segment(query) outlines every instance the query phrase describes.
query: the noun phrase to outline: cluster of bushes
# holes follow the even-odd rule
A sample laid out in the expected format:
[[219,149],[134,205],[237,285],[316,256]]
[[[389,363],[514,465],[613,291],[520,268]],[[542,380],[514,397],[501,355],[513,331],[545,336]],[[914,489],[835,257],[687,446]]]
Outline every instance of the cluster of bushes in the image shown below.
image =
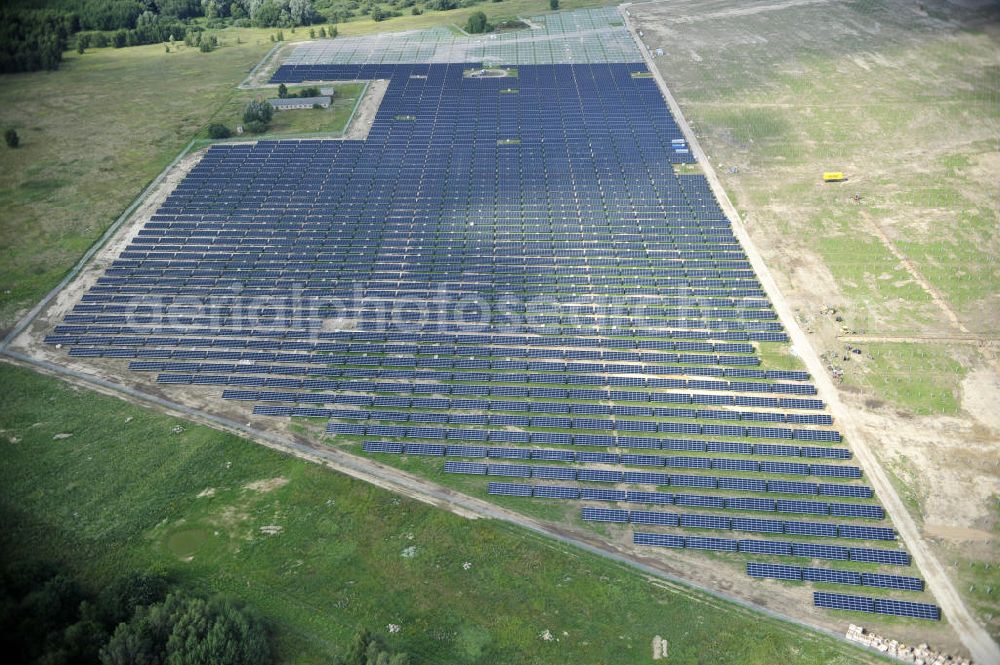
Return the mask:
[[[425,9],[441,11],[447,11],[463,7],[471,7],[480,3],[485,0],[423,0],[422,7],[418,4],[418,0],[390,0],[382,2],[353,0],[313,0],[316,11],[334,23],[345,22],[355,17],[362,16],[368,16],[375,21],[380,21],[389,18],[402,15],[408,8],[411,14],[418,15]],[[491,0],[498,3],[503,0]]]
[[468,19],[465,29],[469,34],[480,34],[492,31],[494,27],[487,20],[485,13],[481,11],[478,11],[471,14]]
[[283,99],[286,98],[305,98],[322,96],[321,90],[317,87],[306,87],[295,93],[290,93],[286,85],[282,82],[277,89],[278,97]]
[[318,32],[314,29],[310,27],[309,33],[310,39],[315,39],[318,35],[319,39],[334,38],[339,34],[336,26],[331,26],[328,34],[326,27],[324,26],[320,26]]
[[92,665],[132,665],[138,663],[212,663],[216,665],[267,665],[273,661],[268,629],[256,615],[222,598],[202,598],[177,589],[164,576],[139,573],[127,575],[106,586],[97,595],[87,593],[76,580],[51,566],[27,562],[7,566],[0,577],[0,637],[5,657],[9,662]]
[[378,639],[367,630],[362,628],[355,635],[346,653],[334,662],[334,665],[410,665],[411,661],[408,654],[400,652],[393,653],[387,650]]
[[245,108],[243,116],[244,130],[250,133],[257,134],[265,132],[268,128],[272,119],[274,110],[272,106],[265,101],[255,100],[248,103]]

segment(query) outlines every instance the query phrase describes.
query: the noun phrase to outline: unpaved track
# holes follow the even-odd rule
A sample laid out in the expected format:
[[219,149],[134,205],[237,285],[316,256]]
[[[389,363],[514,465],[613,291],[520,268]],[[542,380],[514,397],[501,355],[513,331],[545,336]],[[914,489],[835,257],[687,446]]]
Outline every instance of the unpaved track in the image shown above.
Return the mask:
[[840,401],[839,394],[809,338],[798,325],[792,309],[779,290],[775,281],[747,232],[737,211],[728,198],[723,187],[650,54],[643,46],[630,17],[624,13],[629,4],[620,7],[626,25],[638,45],[674,116],[722,207],[732,223],[733,229],[795,347],[812,376],[820,395],[827,403],[873,487],[917,565],[924,575],[927,586],[938,602],[943,613],[978,665],[1000,665],[1000,649],[983,627],[976,622],[941,565],[922,538],[919,529],[881,467],[852,411]]

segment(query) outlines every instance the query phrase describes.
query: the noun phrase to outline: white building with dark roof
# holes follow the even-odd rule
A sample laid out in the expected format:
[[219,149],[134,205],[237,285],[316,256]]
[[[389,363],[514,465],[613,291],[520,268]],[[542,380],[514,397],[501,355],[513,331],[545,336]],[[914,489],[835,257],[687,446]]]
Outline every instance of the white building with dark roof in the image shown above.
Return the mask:
[[316,104],[322,108],[328,108],[331,103],[331,96],[315,96],[317,97],[272,98],[266,101],[277,111],[313,108]]

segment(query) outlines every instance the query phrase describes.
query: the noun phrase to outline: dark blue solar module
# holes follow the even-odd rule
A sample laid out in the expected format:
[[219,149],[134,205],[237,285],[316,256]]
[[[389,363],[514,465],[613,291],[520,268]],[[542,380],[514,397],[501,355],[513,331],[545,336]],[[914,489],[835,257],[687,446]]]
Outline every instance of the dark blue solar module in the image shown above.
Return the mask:
[[814,606],[833,609],[866,612],[871,613],[875,613],[875,604],[872,598],[863,597],[832,593],[822,592],[814,592]]
[[738,551],[738,545],[736,540],[719,538],[697,537],[684,537],[684,546],[688,549],[701,549],[719,551]]
[[404,444],[388,442],[383,442],[367,441],[363,443],[363,450],[367,452],[390,453],[400,454],[404,452]]
[[792,543],[777,541],[769,541],[746,539],[738,540],[739,551],[749,553],[779,555],[793,555]]
[[884,550],[864,548],[850,548],[850,559],[854,561],[906,566],[910,564],[910,556],[907,552],[900,550]]
[[627,497],[626,491],[622,490],[616,490],[589,488],[580,488],[580,499],[585,500],[614,501],[625,501]]
[[748,576],[759,578],[768,578],[799,581],[802,581],[802,569],[796,566],[751,562],[747,562],[746,567],[746,571]]
[[936,605],[903,601],[820,592],[814,592],[814,604],[818,607],[899,616],[918,618],[938,621],[941,617],[940,608]]
[[874,600],[874,609],[875,613],[887,615],[918,618],[938,621],[941,617],[940,607],[931,604],[876,598]]
[[802,580],[807,581],[840,584],[861,585],[862,581],[861,574],[857,572],[822,568],[802,568]]
[[532,497],[532,486],[528,485],[505,483],[490,482],[488,485],[488,493],[495,495],[509,496]]
[[678,548],[685,548],[685,537],[669,534],[660,534],[635,532],[633,536],[633,543],[639,545],[649,545],[661,547]]
[[732,530],[742,531],[768,533],[784,533],[784,522],[780,520],[776,520],[749,518],[734,518],[730,521]]
[[545,498],[568,499],[578,499],[580,496],[579,488],[563,486],[540,486],[534,486],[532,496]]
[[626,491],[626,501],[633,503],[640,503],[662,505],[670,505],[674,503],[674,495],[668,493],[633,491]]
[[839,546],[802,543],[794,543],[792,549],[792,555],[797,556],[811,558],[837,560],[849,560],[849,552],[848,548]]
[[491,464],[487,468],[488,475],[497,476],[532,477],[532,467],[527,465]]
[[861,583],[865,586],[904,590],[923,591],[925,587],[923,579],[912,577],[870,573],[861,573]]
[[629,512],[625,510],[619,510],[588,507],[586,506],[581,509],[581,518],[585,521],[614,522],[619,523],[627,523],[629,520]]
[[481,463],[459,462],[449,461],[445,462],[444,469],[446,473],[466,474],[477,475],[487,475],[487,465]]
[[840,537],[868,540],[895,540],[896,536],[894,529],[886,527],[879,527],[848,525],[840,525],[838,528]]
[[678,526],[680,518],[677,514],[660,512],[644,511],[631,511],[629,514],[629,521],[636,524],[646,524],[668,526]]

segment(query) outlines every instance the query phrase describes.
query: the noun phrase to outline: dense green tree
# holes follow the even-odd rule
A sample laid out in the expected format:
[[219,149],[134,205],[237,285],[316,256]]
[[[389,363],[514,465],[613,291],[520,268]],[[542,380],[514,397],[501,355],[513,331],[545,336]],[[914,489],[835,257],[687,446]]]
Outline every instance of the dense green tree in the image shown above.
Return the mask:
[[213,599],[207,600],[178,593],[172,593],[162,602],[147,608],[139,608],[131,621],[119,625],[100,655],[102,665],[268,665],[273,660],[265,626],[259,619],[224,600]]
[[385,649],[381,642],[365,628],[360,628],[356,633],[344,654],[334,661],[336,665],[410,665],[410,660],[408,655],[404,653],[392,653]]
[[251,15],[252,24],[257,27],[272,27],[280,24],[281,20],[281,9],[271,0],[264,0]]
[[265,101],[257,100],[252,100],[245,108],[243,116],[244,123],[259,122],[266,124],[270,123],[273,116],[273,107]]
[[479,34],[487,32],[491,30],[492,26],[487,22],[487,18],[484,12],[480,11],[476,11],[469,16],[465,29],[468,33],[475,34]]
[[287,87],[284,83],[280,83],[277,89],[278,97],[281,98],[286,98],[288,95],[288,91]]
[[272,661],[266,632],[260,622],[227,602],[219,600],[190,599],[183,611],[176,616],[166,647],[165,665],[264,665]]
[[559,0],[549,0],[549,5],[551,10],[558,10],[559,8]]
[[198,0],[155,0],[155,5],[159,14],[164,15],[174,16],[178,18],[189,18],[205,14],[203,4]]
[[60,14],[48,11],[28,10],[8,10],[0,6],[0,73],[32,71],[43,69],[54,70],[58,68],[67,45],[68,37],[80,27],[76,15]]
[[103,620],[110,625],[114,626],[131,618],[137,608],[153,605],[163,600],[167,595],[170,585],[169,581],[161,574],[145,572],[132,572],[104,587],[98,597],[97,608]]
[[214,123],[209,125],[208,132],[209,137],[213,139],[224,139],[230,137],[231,133],[228,127],[220,123]]
[[244,129],[247,133],[254,134],[260,134],[266,132],[270,124],[257,120],[244,123]]
[[63,636],[63,646],[61,653],[65,654],[69,663],[97,663],[101,649],[108,641],[109,635],[104,625],[93,618],[81,619],[81,620],[65,629]]

